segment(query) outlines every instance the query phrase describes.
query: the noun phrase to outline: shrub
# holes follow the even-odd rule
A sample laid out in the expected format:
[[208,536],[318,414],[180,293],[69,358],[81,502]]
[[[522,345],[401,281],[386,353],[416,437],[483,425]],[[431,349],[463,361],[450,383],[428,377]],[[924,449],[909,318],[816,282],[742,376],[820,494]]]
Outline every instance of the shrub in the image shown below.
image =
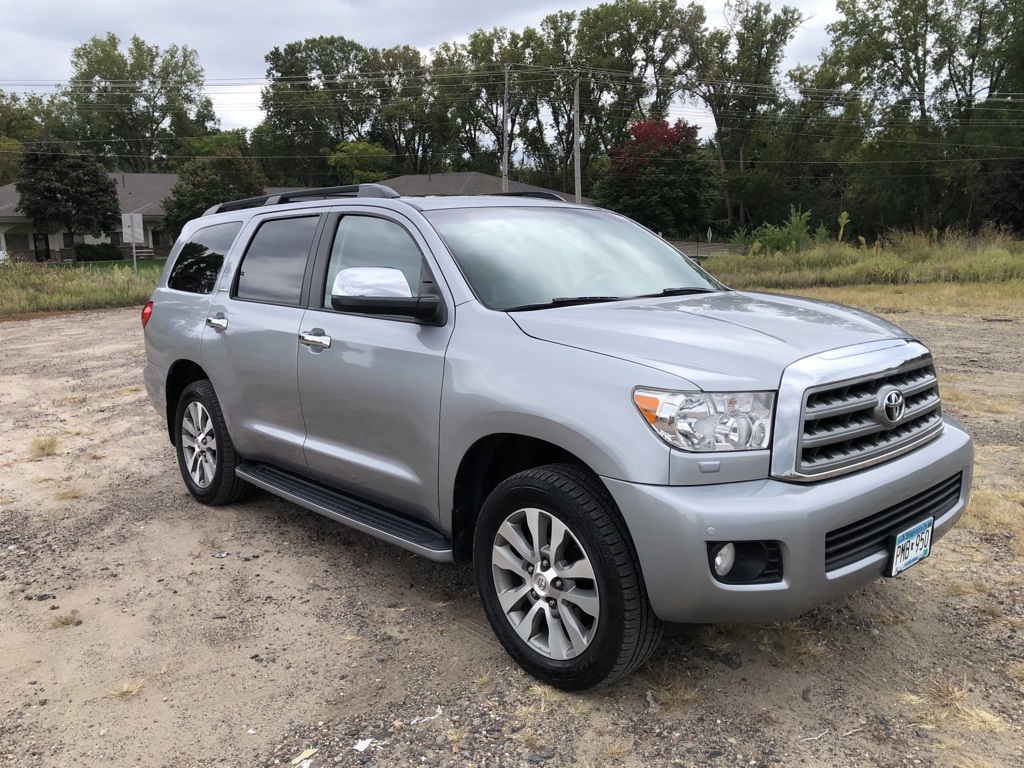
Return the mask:
[[79,261],[103,261],[122,260],[124,257],[119,248],[109,243],[102,243],[98,244],[79,244],[74,246],[76,256]]

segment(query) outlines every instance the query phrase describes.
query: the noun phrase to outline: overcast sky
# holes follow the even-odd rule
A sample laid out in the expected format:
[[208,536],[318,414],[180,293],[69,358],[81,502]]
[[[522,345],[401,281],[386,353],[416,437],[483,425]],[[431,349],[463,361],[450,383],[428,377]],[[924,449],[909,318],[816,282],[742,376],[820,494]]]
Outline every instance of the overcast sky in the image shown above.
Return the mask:
[[[113,32],[126,42],[135,33],[148,43],[164,47],[172,44],[187,45],[196,50],[206,74],[207,84],[223,129],[254,126],[263,118],[258,108],[260,86],[267,70],[264,57],[273,47],[320,35],[342,35],[371,48],[408,44],[426,50],[443,42],[460,40],[475,29],[502,26],[515,30],[538,24],[545,15],[560,10],[576,10],[599,4],[598,0],[514,0],[510,4],[485,0],[304,0],[288,3],[254,0],[154,0],[142,3],[123,0],[0,0],[0,90],[46,92],[69,79],[71,49],[93,37]],[[836,18],[834,0],[788,0],[809,18],[790,47],[785,68],[801,63],[813,63],[827,42],[824,26]],[[722,24],[722,0],[705,2],[709,23]],[[697,114],[682,110],[678,113],[694,122],[702,122]],[[774,9],[784,3],[772,0]]]

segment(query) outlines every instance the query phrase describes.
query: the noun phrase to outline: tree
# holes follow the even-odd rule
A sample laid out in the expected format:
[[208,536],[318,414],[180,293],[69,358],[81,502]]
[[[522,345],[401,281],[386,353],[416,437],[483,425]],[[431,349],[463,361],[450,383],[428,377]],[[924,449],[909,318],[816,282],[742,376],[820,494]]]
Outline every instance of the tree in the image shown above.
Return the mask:
[[702,232],[711,222],[711,212],[717,200],[718,186],[712,159],[699,147],[696,128],[679,119],[673,126],[662,120],[640,121],[631,126],[629,139],[610,151],[610,166],[608,176],[597,184],[594,194],[599,204],[628,216],[667,237],[689,236]]
[[341,142],[327,160],[328,164],[335,173],[339,184],[356,184],[378,182],[388,178],[393,173],[394,159],[388,151],[379,144],[363,141]]
[[178,180],[164,204],[164,225],[175,237],[187,222],[199,216],[210,207],[218,203],[262,195],[266,184],[266,178],[255,160],[243,157],[237,149],[223,149],[215,157],[200,157],[183,165],[178,172]]
[[5,185],[17,181],[22,158],[22,144],[16,139],[0,135],[0,185]]
[[727,26],[723,29],[707,29],[704,8],[695,4],[688,6],[681,24],[683,43],[679,65],[687,90],[708,107],[715,123],[715,144],[720,174],[725,181],[724,194],[726,213],[730,225],[750,223],[750,216],[744,204],[743,185],[751,160],[749,150],[756,131],[778,100],[778,70],[788,45],[804,18],[795,8],[784,6],[774,14],[769,3],[749,0],[728,0],[725,5]]
[[134,35],[125,51],[121,49],[121,40],[109,32],[105,37],[95,37],[74,49],[71,58],[72,78],[61,94],[67,103],[72,133],[78,141],[87,142],[115,167],[125,171],[148,172],[159,166],[163,159],[174,152],[177,141],[184,137],[202,135],[217,125],[211,102],[204,92],[204,73],[195,51],[187,46],[170,45],[164,52]]
[[35,229],[40,232],[53,233],[63,230],[73,235],[86,234],[97,236],[119,230],[121,225],[116,184],[94,157],[70,152],[65,145],[51,138],[45,138],[29,145],[24,149],[19,181],[16,186],[19,197],[18,209],[33,222]]

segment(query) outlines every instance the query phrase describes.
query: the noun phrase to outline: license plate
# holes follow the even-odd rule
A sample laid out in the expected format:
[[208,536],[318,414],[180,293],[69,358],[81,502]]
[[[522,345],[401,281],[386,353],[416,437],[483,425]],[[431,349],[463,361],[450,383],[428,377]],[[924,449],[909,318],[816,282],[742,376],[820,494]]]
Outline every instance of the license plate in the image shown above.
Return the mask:
[[933,530],[934,518],[929,518],[901,531],[897,532],[889,537],[889,549],[890,557],[886,576],[893,577],[914,565],[929,555]]

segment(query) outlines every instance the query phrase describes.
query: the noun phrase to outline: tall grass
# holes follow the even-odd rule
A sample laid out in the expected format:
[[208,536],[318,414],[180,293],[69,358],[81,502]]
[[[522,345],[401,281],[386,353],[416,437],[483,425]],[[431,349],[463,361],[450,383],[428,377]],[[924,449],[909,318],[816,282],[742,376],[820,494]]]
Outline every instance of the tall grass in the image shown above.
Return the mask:
[[12,263],[0,266],[0,316],[9,316],[37,312],[74,310],[129,306],[145,303],[155,286],[163,265],[163,261],[148,261],[140,264],[138,282],[134,278],[132,266],[118,264],[91,264],[63,265]]
[[940,242],[936,236],[898,234],[871,247],[856,247],[844,244],[820,244],[800,252],[769,252],[715,255],[705,262],[706,269],[734,288],[792,289],[873,285],[889,286],[934,283],[973,284],[1019,282],[1024,281],[1024,244],[997,232],[979,237],[948,235]]

